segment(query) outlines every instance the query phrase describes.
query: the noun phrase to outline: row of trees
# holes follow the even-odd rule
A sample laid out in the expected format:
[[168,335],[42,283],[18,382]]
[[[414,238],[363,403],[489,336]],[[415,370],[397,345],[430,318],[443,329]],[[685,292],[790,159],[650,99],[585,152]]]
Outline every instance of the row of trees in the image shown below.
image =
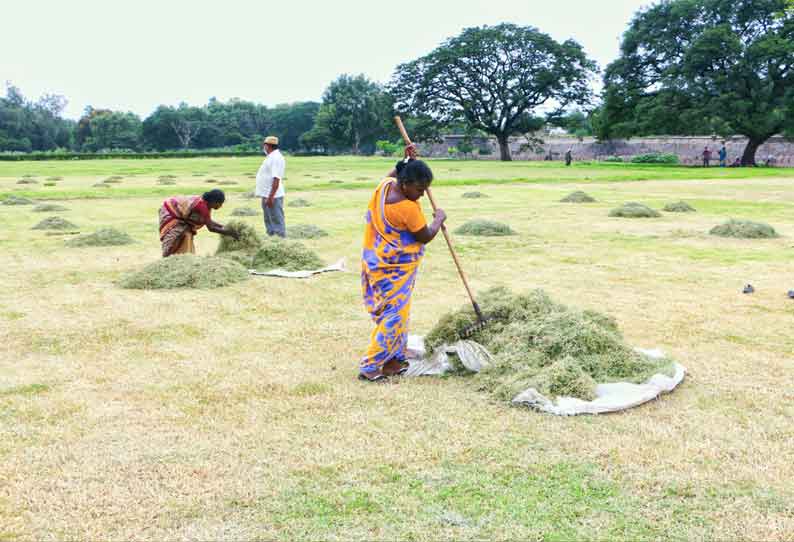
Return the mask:
[[469,28],[419,59],[400,65],[387,85],[381,85],[361,76],[342,75],[327,88],[320,103],[307,102],[269,107],[237,99],[225,103],[212,99],[206,106],[159,107],[143,121],[133,114],[88,108],[77,124],[59,118],[65,101],[58,97],[46,97],[35,103],[25,102],[16,88],[9,87],[7,98],[0,100],[0,150],[41,150],[63,145],[82,150],[129,148],[134,150],[220,147],[257,148],[265,133],[278,133],[286,150],[373,153],[378,141],[393,140],[392,114],[400,111],[409,121],[409,128],[417,140],[434,139],[447,130],[496,137],[502,160],[510,160],[509,136],[534,134],[546,124],[558,125],[579,136],[594,133],[601,140],[642,135],[745,135],[750,139],[741,162],[753,165],[756,149],[773,134],[794,135],[794,9],[792,0],[665,0],[636,14],[623,37],[620,56],[604,71],[604,89],[600,101],[591,93],[598,68],[575,40],[559,42],[536,29],[509,24]]

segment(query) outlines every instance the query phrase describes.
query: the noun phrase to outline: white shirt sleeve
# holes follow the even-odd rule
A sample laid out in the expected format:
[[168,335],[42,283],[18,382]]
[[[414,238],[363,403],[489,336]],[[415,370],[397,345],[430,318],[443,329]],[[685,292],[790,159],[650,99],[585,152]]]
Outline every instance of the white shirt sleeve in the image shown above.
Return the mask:
[[277,178],[283,181],[285,170],[285,161],[283,156],[279,155],[277,160],[274,160],[271,169],[271,178]]

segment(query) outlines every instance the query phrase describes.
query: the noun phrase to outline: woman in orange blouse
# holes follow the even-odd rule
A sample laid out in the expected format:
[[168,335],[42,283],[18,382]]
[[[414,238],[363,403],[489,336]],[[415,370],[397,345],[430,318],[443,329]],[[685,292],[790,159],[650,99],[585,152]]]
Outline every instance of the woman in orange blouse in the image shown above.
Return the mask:
[[414,146],[406,148],[406,161],[400,162],[395,170],[379,184],[369,203],[363,243],[361,280],[364,303],[376,326],[371,335],[369,347],[360,363],[359,379],[371,382],[383,381],[389,376],[403,373],[407,368],[405,353],[411,300],[418,268],[424,252],[424,246],[434,238],[446,219],[445,211],[437,209],[432,223],[428,225],[418,202],[432,181],[432,171],[423,161],[415,159]]

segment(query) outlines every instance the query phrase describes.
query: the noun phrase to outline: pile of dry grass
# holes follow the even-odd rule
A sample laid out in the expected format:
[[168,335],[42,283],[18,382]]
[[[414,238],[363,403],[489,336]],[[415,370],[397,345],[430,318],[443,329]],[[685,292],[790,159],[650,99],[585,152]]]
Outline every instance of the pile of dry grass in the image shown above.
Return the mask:
[[74,230],[78,229],[78,226],[58,216],[52,216],[41,221],[30,229],[36,230]]
[[252,260],[252,268],[261,271],[270,271],[276,269],[281,269],[289,271],[309,270],[321,268],[324,264],[317,254],[303,245],[299,242],[271,238],[263,242],[262,248],[255,254]]
[[32,212],[59,212],[68,211],[68,208],[57,204],[51,203],[43,203],[35,206],[32,210]]
[[660,217],[661,213],[642,204],[635,202],[628,202],[623,205],[610,211],[609,216],[612,217],[635,218],[653,218]]
[[[522,294],[514,294],[503,288],[493,288],[480,296],[480,306],[489,322],[485,328],[475,333],[471,338],[486,347],[494,355],[493,363],[473,378],[479,388],[507,401],[531,386],[547,396],[569,396],[589,400],[595,398],[595,383],[622,381],[640,383],[659,372],[672,375],[673,365],[669,359],[652,359],[637,352],[625,343],[615,321],[609,317],[593,311],[579,311],[554,302],[541,289]],[[458,340],[461,332],[477,320],[469,305],[442,317],[424,340],[430,351]]]
[[482,198],[486,198],[490,197],[481,192],[477,191],[473,191],[469,192],[465,192],[462,196],[463,198],[472,199]]
[[328,233],[324,230],[315,225],[309,224],[298,224],[293,226],[289,226],[287,229],[287,237],[297,239],[314,239],[328,236]]
[[123,177],[119,176],[112,176],[103,180],[102,182],[106,184],[119,184],[123,179]]
[[222,236],[215,255],[221,255],[222,253],[244,251],[252,253],[256,252],[262,245],[262,240],[254,227],[242,221],[231,221],[224,226],[228,229],[236,232],[240,235],[238,239],[226,235]]
[[47,182],[43,183],[44,188],[45,187],[49,187],[56,186],[56,183],[54,182]]
[[230,180],[223,180],[218,182],[219,185],[235,185],[240,184],[236,181]]
[[596,202],[596,199],[589,195],[583,191],[578,190],[569,194],[560,200],[560,202],[579,203],[589,203]]
[[709,234],[725,237],[756,239],[763,238],[775,238],[780,237],[773,227],[765,223],[761,223],[743,220],[730,219],[728,222],[714,227],[710,230]]
[[288,204],[289,207],[307,207],[311,206],[311,203],[307,200],[300,198],[298,198],[294,200],[291,200]]
[[158,184],[163,185],[175,185],[176,181],[174,179],[161,177],[157,181]]
[[111,188],[111,185],[106,183],[101,182],[92,185],[93,187],[109,189]]
[[17,184],[39,184],[37,183],[39,182],[34,179],[30,178],[23,178],[19,180],[18,179]]
[[237,208],[232,211],[231,216],[257,216],[262,213],[256,209],[245,207]]
[[127,245],[135,242],[127,233],[111,228],[102,228],[91,234],[82,235],[66,242],[66,245],[70,247],[97,247],[118,246]]
[[475,219],[466,222],[455,230],[455,233],[461,235],[484,236],[506,236],[516,234],[509,225],[494,221],[481,219]]
[[664,206],[663,210],[666,212],[696,212],[696,209],[687,203],[682,200],[681,201],[669,203]]
[[44,179],[47,181],[59,181],[63,180],[63,177],[59,176],[51,176]]
[[219,182],[216,179],[212,178],[208,179],[207,179],[203,182],[213,184]]
[[246,279],[249,275],[246,269],[238,263],[228,259],[213,257],[201,257],[191,254],[169,256],[145,267],[139,271],[131,273],[122,278],[119,284],[122,288],[133,289],[157,289],[198,288],[203,289],[223,287]]
[[9,195],[2,202],[3,205],[29,205],[34,203],[34,201],[24,197]]

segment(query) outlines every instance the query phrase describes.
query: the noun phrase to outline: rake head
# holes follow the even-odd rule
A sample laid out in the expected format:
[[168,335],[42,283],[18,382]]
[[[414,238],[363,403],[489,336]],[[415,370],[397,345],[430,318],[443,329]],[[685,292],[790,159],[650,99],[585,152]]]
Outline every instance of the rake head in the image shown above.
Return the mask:
[[488,319],[485,318],[480,308],[477,303],[473,301],[472,303],[475,313],[477,317],[477,321],[464,329],[460,334],[461,338],[466,339],[479,332],[483,330],[488,324]]

